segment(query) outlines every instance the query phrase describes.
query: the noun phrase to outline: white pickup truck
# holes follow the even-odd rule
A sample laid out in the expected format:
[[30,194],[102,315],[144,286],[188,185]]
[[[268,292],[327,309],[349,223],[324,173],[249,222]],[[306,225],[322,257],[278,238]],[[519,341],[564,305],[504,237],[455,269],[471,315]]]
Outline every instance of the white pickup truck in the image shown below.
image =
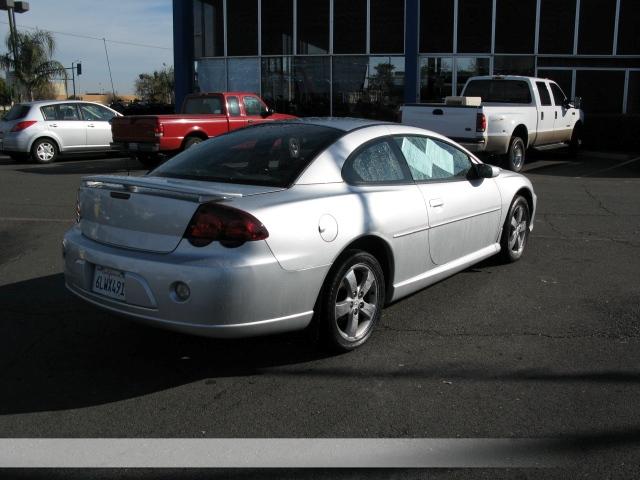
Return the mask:
[[525,163],[525,153],[528,148],[542,150],[567,146],[575,153],[581,144],[584,116],[579,107],[580,98],[569,101],[557,83],[547,79],[518,76],[476,76],[468,80],[460,97],[447,97],[444,104],[406,104],[401,107],[401,123],[431,130],[449,137],[473,152],[504,155],[508,169],[519,172]]

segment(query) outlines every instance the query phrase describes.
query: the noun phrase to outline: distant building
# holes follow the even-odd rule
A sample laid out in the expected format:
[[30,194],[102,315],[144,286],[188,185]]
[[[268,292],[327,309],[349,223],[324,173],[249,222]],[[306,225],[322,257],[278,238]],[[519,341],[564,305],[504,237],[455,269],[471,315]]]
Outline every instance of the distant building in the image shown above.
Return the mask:
[[586,113],[640,113],[640,5],[636,0],[174,0],[174,45],[177,105],[187,93],[195,91],[246,90],[259,93],[279,110],[304,115],[344,115],[386,117],[402,102],[439,101],[445,96],[458,94],[469,76],[481,74],[518,74],[548,77],[557,81],[569,97],[581,96]]

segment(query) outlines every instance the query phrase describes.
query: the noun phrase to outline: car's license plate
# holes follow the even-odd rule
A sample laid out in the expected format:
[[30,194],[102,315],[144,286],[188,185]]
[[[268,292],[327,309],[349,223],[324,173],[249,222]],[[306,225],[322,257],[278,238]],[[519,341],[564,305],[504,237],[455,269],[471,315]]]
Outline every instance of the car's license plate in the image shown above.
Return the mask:
[[129,143],[129,150],[133,150],[134,151],[138,150],[138,143]]
[[96,265],[94,275],[92,288],[93,292],[112,298],[123,301],[125,301],[125,280],[124,273],[116,270],[108,269],[102,266]]

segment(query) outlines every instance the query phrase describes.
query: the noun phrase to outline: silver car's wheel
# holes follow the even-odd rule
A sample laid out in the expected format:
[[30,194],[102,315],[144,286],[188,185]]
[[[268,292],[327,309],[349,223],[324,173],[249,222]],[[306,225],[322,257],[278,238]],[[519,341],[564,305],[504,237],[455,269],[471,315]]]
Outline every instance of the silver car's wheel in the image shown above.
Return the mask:
[[350,350],[364,343],[369,337],[380,316],[384,301],[384,276],[379,263],[373,255],[360,251],[350,251],[344,256],[346,257],[330,275],[324,296],[323,321],[330,346],[340,350]]
[[516,196],[510,208],[503,230],[501,245],[503,259],[508,262],[512,262],[520,259],[524,252],[528,237],[530,218],[529,206],[525,198],[521,196]]
[[46,138],[37,140],[33,145],[31,151],[31,156],[34,161],[38,163],[51,163],[55,161],[57,157],[58,153],[57,145],[53,141]]

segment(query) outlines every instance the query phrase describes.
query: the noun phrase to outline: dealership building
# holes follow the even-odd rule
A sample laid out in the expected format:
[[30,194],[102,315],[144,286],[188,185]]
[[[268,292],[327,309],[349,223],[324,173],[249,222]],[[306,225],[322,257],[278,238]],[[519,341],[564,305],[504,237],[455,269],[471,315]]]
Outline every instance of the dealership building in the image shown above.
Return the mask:
[[279,111],[305,116],[342,115],[392,119],[401,103],[442,101],[445,96],[459,94],[469,76],[513,74],[546,77],[556,80],[569,97],[582,96],[585,112],[595,114],[640,114],[640,0],[174,0],[174,42],[177,103],[188,93],[196,91],[249,91],[257,93]]

